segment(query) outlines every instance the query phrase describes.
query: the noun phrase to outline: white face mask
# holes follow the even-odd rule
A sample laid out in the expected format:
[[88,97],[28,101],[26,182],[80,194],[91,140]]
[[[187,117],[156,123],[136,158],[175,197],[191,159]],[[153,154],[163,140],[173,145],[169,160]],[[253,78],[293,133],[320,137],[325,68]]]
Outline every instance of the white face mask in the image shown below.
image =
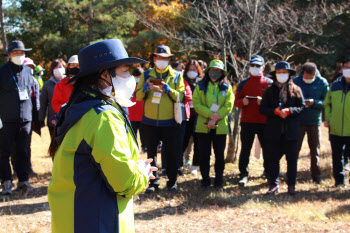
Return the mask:
[[140,78],[135,78],[136,83],[139,83],[140,82]]
[[250,66],[249,71],[252,76],[259,76],[262,72],[262,67],[251,67]]
[[14,64],[19,65],[23,65],[25,58],[25,56],[14,56],[16,57],[12,57],[11,59]]
[[65,69],[63,68],[57,68],[53,70],[53,73],[56,79],[62,79],[64,77],[65,73]]
[[281,74],[276,74],[276,77],[278,82],[283,84],[284,83],[288,81],[289,77],[289,73],[279,73]]
[[155,60],[156,67],[160,70],[164,70],[168,67],[169,63],[168,61],[161,60],[157,60],[156,62]]
[[112,98],[113,98],[112,93],[111,95],[112,90],[112,86],[109,86],[103,89],[100,89],[103,94]]
[[112,81],[115,91],[115,99],[121,106],[126,107],[130,107],[134,105],[136,103],[133,103],[130,99],[135,91],[136,83],[134,76],[130,76],[126,78],[120,77],[121,76],[117,76],[112,79]]
[[315,80],[315,78],[311,79],[307,79],[303,78],[303,80],[305,83],[310,84],[314,82]]
[[187,74],[188,78],[193,79],[197,77],[198,75],[198,73],[194,71],[191,71],[187,72]]
[[344,77],[349,78],[350,78],[350,70],[348,67],[347,69],[343,69],[343,71],[342,72]]

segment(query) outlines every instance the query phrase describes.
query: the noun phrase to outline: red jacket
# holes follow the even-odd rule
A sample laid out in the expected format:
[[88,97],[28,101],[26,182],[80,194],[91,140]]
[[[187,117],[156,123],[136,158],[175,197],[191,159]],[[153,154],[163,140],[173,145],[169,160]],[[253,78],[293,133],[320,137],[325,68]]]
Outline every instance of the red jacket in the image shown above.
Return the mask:
[[190,119],[190,107],[189,102],[192,101],[192,93],[191,88],[187,81],[185,80],[184,79],[185,89],[185,100],[184,102],[186,111],[186,115],[187,119]]
[[241,108],[242,110],[241,122],[248,123],[255,123],[266,124],[266,116],[261,114],[260,114],[258,105],[257,100],[253,99],[249,99],[249,104],[244,107],[243,102],[244,97],[248,96],[255,97],[259,96],[262,97],[267,87],[271,86],[273,82],[272,80],[262,75],[258,76],[251,76],[251,77],[241,81],[238,86],[236,92],[234,105],[238,108]]
[[69,80],[68,76],[60,81],[55,85],[54,91],[52,99],[52,106],[53,110],[57,113],[59,112],[62,105],[68,102],[68,101],[73,90],[73,84],[71,83],[67,85],[66,84]]
[[142,120],[143,112],[143,107],[144,101],[137,101],[136,98],[135,91],[131,100],[132,102],[136,102],[137,103],[133,106],[128,108],[129,112],[129,114],[128,116],[130,121],[135,121],[140,122]]

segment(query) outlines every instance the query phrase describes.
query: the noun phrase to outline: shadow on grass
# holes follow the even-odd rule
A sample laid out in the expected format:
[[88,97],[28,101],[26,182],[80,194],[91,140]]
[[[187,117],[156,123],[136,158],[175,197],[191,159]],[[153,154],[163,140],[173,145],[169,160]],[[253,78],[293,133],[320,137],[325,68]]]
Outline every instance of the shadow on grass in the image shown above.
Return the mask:
[[[303,190],[298,190],[297,184],[297,195],[293,196],[288,195],[283,181],[280,194],[274,195],[265,195],[268,185],[266,181],[258,177],[249,186],[242,188],[237,185],[239,178],[236,176],[226,175],[224,181],[226,185],[223,192],[219,192],[213,188],[203,189],[199,186],[201,185],[199,178],[185,181],[179,184],[179,190],[177,194],[170,194],[166,188],[158,190],[156,194],[141,194],[139,202],[140,204],[145,201],[163,201],[163,203],[170,203],[165,206],[140,213],[135,213],[135,219],[140,220],[149,220],[158,218],[167,215],[181,215],[191,211],[199,211],[200,209],[223,208],[229,208],[240,207],[250,202],[254,202],[259,203],[278,206],[286,206],[301,202],[310,202],[317,201],[326,202],[332,199],[343,201],[350,199],[347,191],[337,188],[323,186],[310,183],[307,191]],[[309,179],[308,170],[301,172],[301,179]],[[326,167],[321,171],[326,175],[330,174],[331,168]],[[347,213],[350,211],[345,208],[339,208],[338,212],[342,211]],[[175,199],[175,205],[171,204],[173,199]]]
[[335,216],[340,216],[340,217],[345,214],[350,214],[350,205],[344,205],[337,208],[337,209],[326,213],[326,215],[328,218],[337,217]]
[[5,215],[24,215],[31,214],[39,212],[46,211],[50,210],[48,202],[41,202],[43,203],[27,204],[19,204],[7,206],[0,207],[0,216]]
[[13,190],[13,191],[12,195],[0,195],[0,203],[3,202],[10,202],[15,200],[19,200],[36,198],[44,196],[48,195],[47,194],[47,186],[42,186],[40,187],[34,189],[36,190],[26,193],[25,193]]

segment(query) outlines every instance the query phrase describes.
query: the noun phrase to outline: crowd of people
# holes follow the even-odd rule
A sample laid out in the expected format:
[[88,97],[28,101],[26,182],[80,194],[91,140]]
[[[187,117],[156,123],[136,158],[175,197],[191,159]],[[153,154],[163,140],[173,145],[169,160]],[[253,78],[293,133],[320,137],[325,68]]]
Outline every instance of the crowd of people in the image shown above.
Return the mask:
[[[350,153],[350,128],[347,121],[350,117],[348,94],[350,87],[350,58],[345,59],[339,66],[329,87],[327,80],[323,78],[313,62],[305,62],[298,76],[287,61],[280,61],[273,66],[271,72],[265,75],[265,59],[258,55],[253,56],[249,62],[249,77],[245,78],[239,83],[235,92],[227,78],[227,72],[222,60],[213,59],[208,65],[205,61],[190,60],[185,62],[175,61],[175,57],[168,46],[162,45],[156,47],[149,60],[153,66],[147,69],[139,64],[147,62],[137,58],[129,58],[119,40],[108,40],[100,43],[110,49],[104,53],[96,54],[95,44],[87,47],[78,54],[70,57],[67,64],[61,59],[53,60],[48,71],[50,78],[43,83],[42,75],[45,70],[25,54],[32,49],[27,49],[21,41],[17,40],[10,43],[6,55],[10,60],[0,67],[0,117],[1,121],[0,138],[0,176],[2,184],[2,194],[12,194],[12,168],[18,179],[17,190],[31,191],[33,188],[28,181],[30,174],[37,174],[32,170],[30,148],[32,131],[39,133],[42,126],[47,125],[52,141],[49,153],[54,157],[56,152],[69,153],[62,148],[62,144],[74,148],[71,144],[78,143],[74,138],[81,134],[79,130],[81,119],[91,118],[91,125],[95,124],[94,116],[84,117],[94,107],[96,112],[105,112],[92,104],[99,98],[106,102],[112,99],[117,112],[121,114],[125,131],[135,139],[139,133],[141,152],[147,153],[152,173],[147,175],[147,179],[151,178],[145,193],[155,193],[159,188],[160,175],[168,177],[167,186],[169,192],[178,192],[178,175],[182,175],[184,166],[190,167],[190,174],[197,175],[198,167],[201,175],[201,185],[204,189],[213,185],[209,174],[212,148],[215,156],[215,177],[213,184],[215,189],[222,190],[224,182],[225,154],[227,135],[231,133],[230,114],[234,107],[242,109],[241,122],[241,150],[239,158],[240,186],[245,187],[249,181],[249,163],[251,151],[254,140],[258,140],[262,149],[264,174],[270,186],[267,195],[279,192],[280,159],[285,155],[287,162],[287,174],[288,192],[291,196],[296,194],[297,163],[303,140],[306,133],[310,152],[310,173],[312,181],[318,184],[322,182],[320,164],[320,127],[322,122],[328,127],[332,151],[333,171],[336,186],[345,186],[345,177],[344,166]],[[116,146],[120,149],[119,153],[135,154],[129,151],[131,144],[120,143]],[[94,153],[99,153],[102,148],[91,148],[96,166],[103,171],[101,163]],[[111,131],[106,130],[105,145],[109,139],[106,135],[113,134],[116,138],[120,130],[112,127]],[[87,136],[81,135],[84,141],[77,150],[87,150]],[[58,178],[54,174],[64,175],[64,171],[54,166],[53,181]],[[156,170],[159,152],[161,156],[161,173]],[[96,125],[97,134],[105,132]],[[63,156],[61,163],[66,163],[69,157]],[[117,117],[112,114],[104,117]],[[193,148],[192,162],[190,157]],[[113,46],[118,48],[115,52]]]

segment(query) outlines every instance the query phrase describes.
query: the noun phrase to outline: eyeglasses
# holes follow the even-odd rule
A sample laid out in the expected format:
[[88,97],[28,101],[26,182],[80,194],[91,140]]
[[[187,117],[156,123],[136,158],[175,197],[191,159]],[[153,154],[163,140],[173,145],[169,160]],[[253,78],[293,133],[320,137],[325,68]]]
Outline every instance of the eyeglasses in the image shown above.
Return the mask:
[[249,65],[252,67],[257,67],[258,68],[262,67],[262,65],[254,64]]

